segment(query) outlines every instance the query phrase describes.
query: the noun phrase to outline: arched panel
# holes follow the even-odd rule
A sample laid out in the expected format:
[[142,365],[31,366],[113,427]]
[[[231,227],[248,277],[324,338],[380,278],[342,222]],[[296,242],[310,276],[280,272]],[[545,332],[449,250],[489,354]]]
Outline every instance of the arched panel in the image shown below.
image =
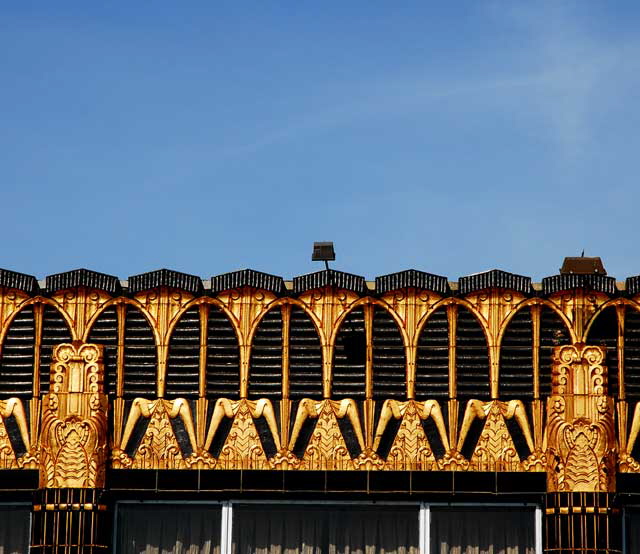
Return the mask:
[[72,339],[71,333],[66,321],[60,312],[55,308],[47,304],[48,305],[44,305],[42,325],[42,333],[40,349],[40,394],[49,392],[51,360],[54,346],[63,343],[69,343]]
[[123,392],[125,397],[132,397],[139,396],[147,398],[155,398],[157,391],[157,352],[153,330],[142,312],[133,306],[127,305],[125,319],[124,348],[124,383]]
[[334,352],[332,387],[332,397],[336,399],[348,398],[361,399],[366,396],[366,379],[365,375],[366,365],[366,353],[367,347],[364,314],[364,310],[361,306],[351,311],[343,321],[337,334]]
[[631,404],[640,401],[640,312],[628,306],[625,312],[624,356],[624,371],[625,393],[626,398]]
[[207,320],[207,351],[206,370],[207,396],[214,398],[238,398],[240,386],[240,373],[239,348],[237,336],[229,319],[223,311],[214,305],[210,305]]
[[432,313],[423,328],[418,339],[415,387],[416,398],[420,399],[433,398],[449,398],[449,326],[447,312],[447,308],[443,306]]
[[407,394],[406,385],[406,355],[402,335],[395,321],[386,309],[379,306],[374,306],[373,321],[373,399],[384,399],[388,398],[405,399]]
[[476,317],[466,308],[462,306],[458,306],[456,333],[456,363],[457,397],[462,401],[473,398],[490,399],[490,383],[488,350],[485,333]]
[[499,396],[504,399],[532,400],[534,396],[533,343],[533,325],[531,307],[525,307],[517,312],[508,323],[502,338],[500,353]]
[[545,397],[551,395],[551,374],[553,347],[572,343],[569,331],[560,316],[552,309],[544,305],[541,307],[540,322],[540,341],[539,354],[540,376],[540,396]]
[[322,398],[322,351],[320,339],[311,318],[299,307],[294,305],[291,309],[290,322],[289,351],[289,397],[294,399],[308,398]]
[[198,397],[199,388],[200,332],[201,334],[200,311],[198,306],[194,306],[184,313],[172,331],[169,343],[169,351],[165,384],[165,397]]
[[108,394],[116,395],[117,379],[118,341],[118,325],[117,310],[116,306],[111,306],[102,312],[94,322],[87,339],[89,343],[99,344],[104,346],[103,350],[105,374],[105,389]]
[[276,399],[281,397],[282,381],[282,364],[283,328],[282,309],[279,305],[265,314],[259,324],[252,341],[249,375],[249,396],[255,398],[265,398]]
[[2,348],[2,356],[0,362],[0,397],[12,396],[23,397],[31,397],[33,392],[35,340],[35,323],[33,306],[27,306],[14,317],[7,331]]
[[586,342],[590,345],[601,346],[606,347],[606,356],[605,360],[608,370],[608,394],[614,396],[618,397],[618,352],[617,348],[618,338],[618,320],[616,306],[609,306],[598,314],[590,327]]

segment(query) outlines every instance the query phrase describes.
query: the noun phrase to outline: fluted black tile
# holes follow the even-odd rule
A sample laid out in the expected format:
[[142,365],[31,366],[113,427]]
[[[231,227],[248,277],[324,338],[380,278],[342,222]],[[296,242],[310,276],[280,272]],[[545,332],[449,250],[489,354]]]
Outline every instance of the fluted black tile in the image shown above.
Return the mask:
[[54,292],[60,290],[82,286],[102,290],[113,295],[119,294],[121,290],[119,279],[117,277],[101,273],[86,269],[78,269],[74,270],[47,276],[46,281],[46,287],[48,292]]
[[432,291],[443,295],[449,293],[449,288],[448,281],[446,277],[436,275],[413,269],[376,277],[375,281],[377,294],[383,294],[390,291],[397,290],[410,287]]
[[295,277],[293,280],[293,288],[295,293],[298,294],[311,289],[323,287],[329,285],[362,294],[366,291],[366,282],[364,277],[359,276],[335,270],[330,269]]
[[162,269],[129,277],[128,284],[130,293],[134,294],[138,292],[164,286],[179,289],[194,294],[201,294],[203,291],[203,284],[200,277],[167,269]]
[[466,294],[480,290],[492,288],[501,288],[508,289],[520,292],[524,294],[529,294],[532,290],[531,278],[511,273],[496,269],[463,277],[460,278],[458,284],[460,294]]
[[211,290],[214,294],[218,292],[247,286],[270,291],[276,294],[280,294],[285,290],[284,281],[282,277],[260,272],[250,269],[245,269],[211,277]]

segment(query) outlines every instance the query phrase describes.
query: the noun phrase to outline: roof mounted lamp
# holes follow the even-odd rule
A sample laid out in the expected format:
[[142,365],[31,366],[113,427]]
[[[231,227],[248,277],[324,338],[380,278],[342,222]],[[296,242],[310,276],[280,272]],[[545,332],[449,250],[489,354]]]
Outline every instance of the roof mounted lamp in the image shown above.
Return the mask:
[[333,242],[314,242],[312,257],[312,261],[324,261],[327,270],[329,270],[329,266],[328,261],[335,261],[335,253],[334,246]]

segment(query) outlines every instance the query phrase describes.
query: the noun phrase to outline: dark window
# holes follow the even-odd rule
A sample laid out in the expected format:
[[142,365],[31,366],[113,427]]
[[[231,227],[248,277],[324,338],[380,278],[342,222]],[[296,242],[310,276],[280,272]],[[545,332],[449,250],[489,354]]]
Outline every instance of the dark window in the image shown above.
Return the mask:
[[542,306],[540,318],[540,348],[539,353],[540,375],[540,393],[542,397],[550,396],[551,390],[551,374],[553,347],[569,344],[571,341],[569,331],[560,316],[553,310],[546,306]]
[[198,397],[199,388],[200,332],[201,334],[200,315],[199,307],[195,306],[186,311],[181,317],[172,332],[169,344],[169,350],[166,379],[166,397]]
[[105,389],[108,394],[116,394],[117,378],[118,336],[118,332],[117,311],[114,305],[101,313],[95,321],[92,327],[87,342],[103,345],[103,356],[105,371]]
[[533,325],[530,308],[526,307],[517,312],[509,322],[503,336],[500,351],[499,397],[506,399],[533,400],[534,395],[533,358]]
[[65,320],[60,312],[51,306],[45,304],[43,313],[42,334],[40,353],[40,389],[41,393],[49,393],[50,375],[51,365],[53,350],[56,345],[63,343],[68,343],[72,340],[70,330]]
[[249,396],[256,398],[263,397],[272,399],[281,398],[282,380],[282,360],[283,332],[282,309],[278,306],[265,314],[259,324],[252,341],[251,358],[249,373]]
[[232,324],[224,312],[215,306],[210,305],[207,324],[207,359],[206,366],[207,396],[215,398],[237,398],[239,394],[240,382],[239,349],[238,340]]
[[443,554],[482,552],[511,552],[521,554],[535,554],[535,509],[511,508],[498,509],[489,507],[477,508],[445,508],[433,507],[431,511],[431,553]]
[[233,554],[280,554],[284,552],[288,554],[377,554],[418,554],[418,508],[414,507],[309,506],[305,505],[263,505],[259,506],[239,506],[234,508],[233,541]]
[[0,364],[0,395],[5,396],[31,397],[33,391],[35,338],[35,324],[33,307],[29,306],[17,313],[7,331],[2,348],[2,356]]
[[490,395],[490,384],[488,351],[485,334],[480,324],[474,315],[466,308],[459,306],[458,310],[456,332],[456,356],[457,398],[463,401],[473,398],[480,399],[488,399]]
[[142,554],[153,553],[176,554],[188,553],[207,554],[219,554],[220,550],[221,508],[217,506],[179,505],[156,505],[144,504],[134,505],[120,504],[117,511],[117,554]]
[[29,551],[30,517],[30,510],[29,506],[23,505],[0,505],[0,552],[10,554],[27,554]]
[[312,320],[301,308],[295,306],[291,307],[289,348],[289,396],[293,399],[298,399],[306,397],[317,398],[322,397],[322,350],[319,336]]
[[338,399],[346,398],[359,399],[365,397],[365,373],[367,348],[364,315],[364,308],[360,307],[351,311],[343,321],[337,335],[334,352],[332,388],[332,397]]
[[608,369],[608,394],[614,396],[618,396],[618,353],[617,349],[618,329],[618,320],[616,308],[611,306],[601,312],[592,323],[587,338],[587,344],[598,346],[602,346],[606,348],[606,354],[605,363]]
[[416,381],[415,386],[416,398],[422,399],[433,398],[448,398],[449,394],[449,327],[446,307],[441,307],[431,314],[423,328],[418,339],[417,354]]
[[127,305],[125,322],[124,357],[124,396],[131,397],[137,396],[152,398],[156,396],[157,368],[157,355],[155,339],[151,326],[141,311],[135,307]]
[[625,390],[627,401],[634,403],[640,401],[640,312],[628,306],[625,313],[624,355],[624,366]]
[[395,321],[386,309],[375,305],[373,317],[373,397],[377,399],[395,398],[400,399],[406,398],[406,358],[403,338]]

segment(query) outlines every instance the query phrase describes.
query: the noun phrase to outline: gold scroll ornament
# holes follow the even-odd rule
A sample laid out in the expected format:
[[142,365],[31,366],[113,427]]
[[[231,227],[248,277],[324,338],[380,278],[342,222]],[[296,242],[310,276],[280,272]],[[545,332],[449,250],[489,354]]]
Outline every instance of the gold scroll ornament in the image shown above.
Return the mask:
[[107,441],[107,397],[104,393],[103,346],[76,341],[57,345],[53,351],[50,378],[50,392],[43,397],[43,411],[41,435],[40,488],[104,488]]
[[554,348],[552,371],[552,395],[547,401],[547,427],[546,431],[547,459],[547,487],[549,492],[609,492],[615,490],[616,445],[614,428],[613,399],[607,395],[607,369],[604,363],[605,347],[589,346],[582,343]]

